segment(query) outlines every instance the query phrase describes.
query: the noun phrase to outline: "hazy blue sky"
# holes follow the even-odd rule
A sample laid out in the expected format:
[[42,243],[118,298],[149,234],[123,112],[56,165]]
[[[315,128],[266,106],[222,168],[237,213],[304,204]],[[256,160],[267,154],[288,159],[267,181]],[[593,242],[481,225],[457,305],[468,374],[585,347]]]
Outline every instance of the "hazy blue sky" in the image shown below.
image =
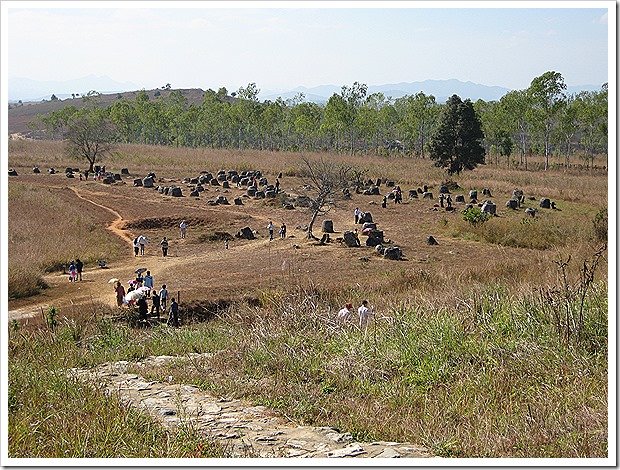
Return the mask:
[[[356,81],[370,85],[450,78],[516,89],[527,88],[533,78],[549,70],[560,72],[569,86],[590,84],[599,85],[608,81],[609,41],[607,8],[615,15],[615,2],[389,2],[298,2],[246,3],[232,9],[233,2],[103,2],[30,3],[3,1],[3,19],[7,26],[8,76],[45,81],[75,79],[90,75],[104,75],[120,82],[132,82],[140,88],[154,88],[169,83],[175,88],[192,87],[235,90],[254,81],[260,89],[278,91],[299,86],[310,87],[323,84],[349,85]],[[519,8],[501,8],[504,4]]]

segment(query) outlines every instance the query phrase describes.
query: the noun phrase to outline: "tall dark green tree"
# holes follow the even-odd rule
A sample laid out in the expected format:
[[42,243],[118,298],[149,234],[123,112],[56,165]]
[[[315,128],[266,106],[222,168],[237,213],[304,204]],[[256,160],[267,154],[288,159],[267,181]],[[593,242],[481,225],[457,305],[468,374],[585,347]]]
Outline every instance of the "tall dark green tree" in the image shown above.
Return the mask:
[[463,102],[458,95],[454,95],[448,99],[439,119],[438,125],[429,143],[430,158],[435,161],[435,166],[445,169],[449,175],[459,174],[464,170],[472,170],[479,164],[485,164],[485,151],[482,143],[484,136],[481,123],[474,109],[472,102],[468,98]]

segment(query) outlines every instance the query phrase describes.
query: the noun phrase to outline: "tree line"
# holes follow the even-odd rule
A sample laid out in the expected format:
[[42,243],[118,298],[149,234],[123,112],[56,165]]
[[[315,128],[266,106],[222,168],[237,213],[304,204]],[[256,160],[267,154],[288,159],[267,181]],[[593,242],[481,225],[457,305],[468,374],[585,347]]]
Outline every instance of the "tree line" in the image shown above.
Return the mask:
[[[381,93],[369,94],[367,85],[356,82],[351,86],[344,86],[323,104],[304,101],[304,95],[300,93],[293,98],[259,101],[258,96],[260,91],[254,82],[230,94],[226,89],[207,90],[201,103],[190,103],[181,90],[173,90],[167,95],[153,99],[143,90],[132,99],[122,97],[107,107],[101,106],[98,93],[92,92],[82,97],[87,105],[80,109],[70,105],[46,115],[39,115],[32,126],[45,131],[50,138],[66,138],[89,123],[97,127],[99,138],[105,138],[108,143],[136,143],[171,146],[299,151],[331,151],[361,154],[387,154],[393,152],[424,158],[438,156],[430,153],[439,149],[436,141],[438,133],[446,133],[444,117],[451,100],[443,104],[437,102],[435,97],[422,92],[394,99]],[[595,155],[607,153],[608,99],[607,83],[598,91],[585,91],[569,95],[561,73],[551,71],[533,79],[528,89],[510,91],[497,101],[463,101],[472,105],[472,111],[481,126],[480,142],[488,159],[527,169],[529,155],[544,155],[546,170],[553,155],[569,167],[576,155],[588,166],[594,165]]]

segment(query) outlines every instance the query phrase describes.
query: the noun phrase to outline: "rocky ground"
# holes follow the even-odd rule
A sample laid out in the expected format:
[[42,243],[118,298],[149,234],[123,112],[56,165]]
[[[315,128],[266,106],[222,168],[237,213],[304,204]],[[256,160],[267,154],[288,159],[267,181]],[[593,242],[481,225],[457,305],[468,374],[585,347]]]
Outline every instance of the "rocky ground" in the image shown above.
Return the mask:
[[221,442],[232,457],[243,458],[386,458],[428,458],[433,456],[429,450],[413,444],[378,441],[372,442],[357,442],[349,432],[328,427],[302,426],[273,412],[262,406],[256,406],[238,399],[211,396],[194,386],[176,383],[173,376],[166,382],[149,381],[130,371],[161,366],[171,361],[186,360],[195,360],[199,353],[182,358],[167,356],[149,357],[138,363],[123,361],[102,364],[96,368],[87,370],[71,369],[70,374],[82,380],[102,386],[109,394],[117,394],[122,401],[147,413],[166,427],[173,428],[182,425],[190,425],[204,433],[206,437]]

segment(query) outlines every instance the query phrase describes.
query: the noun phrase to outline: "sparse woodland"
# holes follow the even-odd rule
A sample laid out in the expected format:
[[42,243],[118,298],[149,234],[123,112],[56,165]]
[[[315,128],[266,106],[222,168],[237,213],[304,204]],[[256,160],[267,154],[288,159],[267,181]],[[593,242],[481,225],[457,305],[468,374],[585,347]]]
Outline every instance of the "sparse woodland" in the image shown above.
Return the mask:
[[[350,86],[342,86],[341,93],[334,93],[325,104],[306,102],[302,93],[294,99],[259,102],[257,85],[253,83],[230,94],[226,88],[207,90],[201,103],[190,103],[182,90],[168,90],[154,99],[144,90],[131,99],[122,97],[113,104],[97,108],[98,94],[94,91],[81,98],[89,104],[91,119],[105,119],[110,126],[109,142],[217,149],[299,151],[332,151],[356,154],[390,154],[395,152],[411,156],[428,157],[430,143],[438,129],[442,112],[446,104],[437,103],[435,97],[422,92],[394,99],[378,93],[368,95],[366,85],[356,82]],[[598,92],[585,91],[567,96],[563,77],[559,73],[551,71],[533,79],[529,89],[511,91],[497,101],[472,103],[483,130],[482,144],[486,153],[486,161],[509,168],[533,169],[554,167],[595,166],[606,167],[607,137],[607,84],[603,84]],[[61,109],[40,116],[29,125],[37,135],[60,139],[78,123],[84,120],[86,114],[73,105],[68,105]],[[536,160],[532,155],[545,156],[542,162]]]

